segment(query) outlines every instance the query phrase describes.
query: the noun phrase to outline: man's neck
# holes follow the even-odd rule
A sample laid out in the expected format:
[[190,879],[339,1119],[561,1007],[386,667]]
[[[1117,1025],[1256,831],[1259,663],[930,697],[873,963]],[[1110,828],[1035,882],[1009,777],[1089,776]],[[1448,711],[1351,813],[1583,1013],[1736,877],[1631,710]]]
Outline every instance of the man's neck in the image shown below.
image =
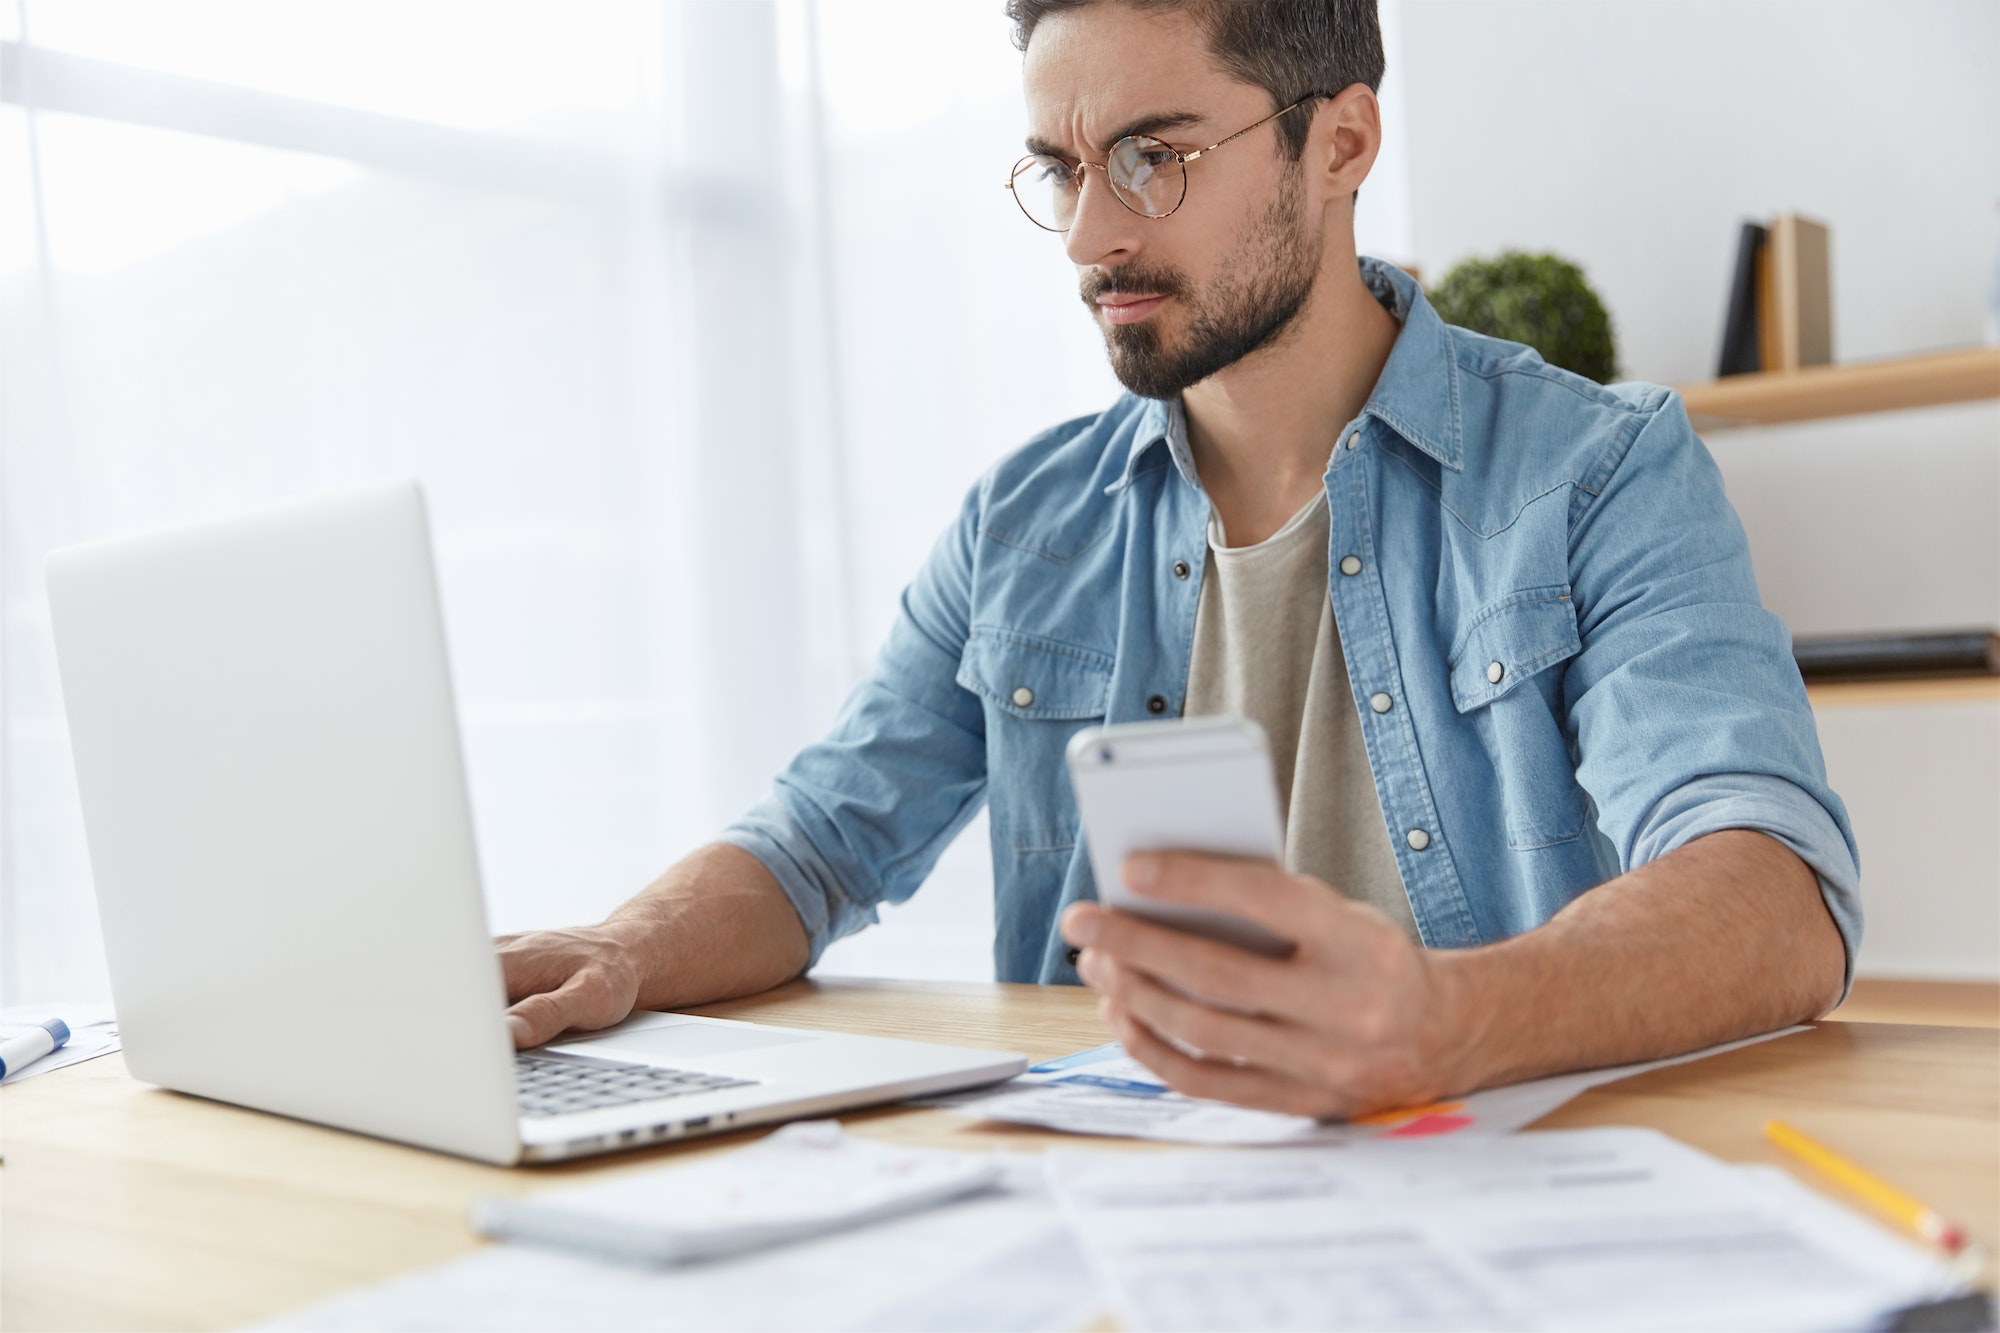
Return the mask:
[[1203,485],[1218,510],[1231,546],[1252,545],[1272,535],[1318,492],[1339,431],[1366,403],[1401,329],[1362,281],[1352,247],[1331,247],[1310,300],[1276,342],[1183,393],[1190,447]]

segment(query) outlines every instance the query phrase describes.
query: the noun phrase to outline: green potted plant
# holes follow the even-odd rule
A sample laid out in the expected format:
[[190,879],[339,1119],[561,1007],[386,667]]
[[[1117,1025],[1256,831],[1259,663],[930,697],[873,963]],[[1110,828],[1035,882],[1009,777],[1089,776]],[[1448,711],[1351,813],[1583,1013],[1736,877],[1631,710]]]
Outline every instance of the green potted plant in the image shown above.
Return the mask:
[[1507,251],[1493,258],[1467,260],[1454,267],[1427,296],[1445,322],[1533,347],[1547,362],[1600,383],[1610,383],[1618,374],[1614,339],[1607,311],[1578,266],[1554,255]]

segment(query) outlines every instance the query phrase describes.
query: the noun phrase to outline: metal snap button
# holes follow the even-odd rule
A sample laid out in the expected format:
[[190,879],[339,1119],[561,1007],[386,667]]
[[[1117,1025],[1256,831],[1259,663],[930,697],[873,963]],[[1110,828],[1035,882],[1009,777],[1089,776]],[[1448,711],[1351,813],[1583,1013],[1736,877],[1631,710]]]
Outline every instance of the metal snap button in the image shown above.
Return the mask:
[[1155,694],[1147,699],[1146,706],[1148,712],[1157,715],[1165,712],[1168,705],[1167,701],[1163,696]]
[[1340,572],[1346,576],[1355,576],[1362,570],[1362,562],[1358,556],[1350,554],[1342,558],[1339,564]]
[[1031,688],[1021,685],[1014,690],[1011,697],[1014,704],[1018,707],[1026,708],[1032,705],[1035,697]]
[[1489,683],[1497,684],[1504,678],[1505,669],[1502,663],[1495,661],[1490,663],[1486,671],[1486,677]]
[[1431,844],[1431,837],[1426,830],[1418,828],[1409,830],[1406,836],[1407,845],[1413,850],[1420,851],[1424,850]]
[[1356,449],[1360,442],[1360,436],[1357,430],[1348,436],[1345,443],[1345,448],[1350,451]]
[[1176,578],[1183,581],[1189,578],[1191,574],[1191,568],[1187,561],[1176,560],[1171,567]]
[[1385,714],[1393,708],[1393,697],[1386,693],[1376,693],[1370,697],[1370,706],[1376,714]]

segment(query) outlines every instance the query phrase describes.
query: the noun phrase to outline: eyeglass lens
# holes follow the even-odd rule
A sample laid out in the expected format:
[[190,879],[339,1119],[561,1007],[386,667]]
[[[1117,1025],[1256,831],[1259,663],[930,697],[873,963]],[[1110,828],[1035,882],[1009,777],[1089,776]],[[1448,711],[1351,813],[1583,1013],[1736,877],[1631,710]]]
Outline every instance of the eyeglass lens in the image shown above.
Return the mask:
[[[1105,172],[1115,194],[1134,213],[1151,218],[1165,217],[1177,209],[1186,195],[1185,169],[1174,150],[1161,141],[1144,136],[1129,136],[1113,145],[1106,162]],[[1030,220],[1047,230],[1065,232],[1072,226],[1084,170],[1054,157],[1040,154],[1021,159],[1012,178],[1015,197]]]

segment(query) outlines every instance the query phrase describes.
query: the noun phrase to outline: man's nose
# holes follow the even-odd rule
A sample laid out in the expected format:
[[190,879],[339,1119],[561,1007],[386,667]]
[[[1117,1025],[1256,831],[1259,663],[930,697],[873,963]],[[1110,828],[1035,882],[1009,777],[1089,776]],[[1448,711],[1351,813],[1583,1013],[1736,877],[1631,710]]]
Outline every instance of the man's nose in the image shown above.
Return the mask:
[[1121,261],[1139,247],[1136,226],[1146,222],[1115,197],[1105,172],[1084,166],[1071,227],[1064,236],[1066,255],[1080,268]]

